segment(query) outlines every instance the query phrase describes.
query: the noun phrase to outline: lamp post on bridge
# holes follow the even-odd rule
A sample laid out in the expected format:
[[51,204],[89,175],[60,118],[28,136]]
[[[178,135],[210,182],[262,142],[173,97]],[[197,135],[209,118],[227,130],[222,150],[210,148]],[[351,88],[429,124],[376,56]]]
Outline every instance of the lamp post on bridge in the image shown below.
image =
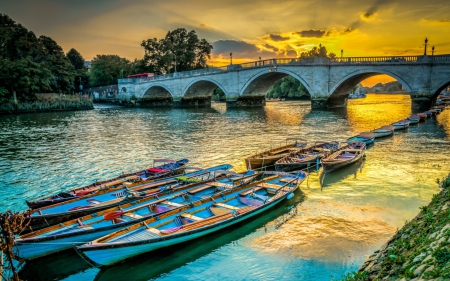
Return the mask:
[[426,43],[422,45],[424,45],[424,56],[428,55],[427,54],[427,50],[428,40],[426,37],[425,42]]
[[230,65],[232,65],[232,52],[230,52]]
[[343,53],[344,53],[343,49],[341,49],[341,60],[343,57]]

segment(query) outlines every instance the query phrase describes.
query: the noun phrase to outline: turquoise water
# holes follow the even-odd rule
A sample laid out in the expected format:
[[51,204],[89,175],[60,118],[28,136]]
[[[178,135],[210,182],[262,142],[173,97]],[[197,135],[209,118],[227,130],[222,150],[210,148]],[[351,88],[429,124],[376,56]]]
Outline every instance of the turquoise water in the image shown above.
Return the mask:
[[[185,244],[146,254],[106,269],[91,268],[72,250],[25,264],[20,274],[22,278],[33,280],[208,280],[215,279],[251,280],[330,280],[356,269],[372,251],[378,248],[401,226],[416,215],[420,206],[428,203],[432,195],[438,191],[436,180],[448,174],[449,161],[450,109],[437,116],[375,143],[366,153],[366,162],[323,176],[320,171],[312,173],[292,199],[255,218],[228,229]],[[344,140],[351,136],[404,118],[411,113],[409,95],[369,95],[366,99],[350,100],[347,110],[329,111],[311,111],[309,101],[268,103],[266,108],[227,110],[224,104],[215,104],[209,109],[129,109],[101,106],[91,111],[30,114],[0,117],[0,212],[9,209],[20,211],[26,208],[25,200],[87,184],[151,165],[154,158],[189,158],[191,166],[205,167],[230,162],[238,172],[245,169],[243,159],[247,156],[271,147],[283,144],[286,137],[301,137],[313,142],[317,140]],[[299,213],[279,227],[274,228],[294,205]]]

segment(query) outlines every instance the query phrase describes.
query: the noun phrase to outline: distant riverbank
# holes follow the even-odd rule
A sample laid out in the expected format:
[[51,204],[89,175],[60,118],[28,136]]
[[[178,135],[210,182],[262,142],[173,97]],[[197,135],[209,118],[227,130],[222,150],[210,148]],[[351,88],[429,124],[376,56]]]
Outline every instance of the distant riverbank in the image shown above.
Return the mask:
[[85,110],[93,109],[94,108],[92,99],[88,98],[80,98],[71,96],[67,97],[58,98],[54,98],[51,96],[45,96],[47,97],[42,97],[38,100],[33,102],[9,102],[0,104],[0,115],[18,114],[27,113],[45,112],[62,111]]

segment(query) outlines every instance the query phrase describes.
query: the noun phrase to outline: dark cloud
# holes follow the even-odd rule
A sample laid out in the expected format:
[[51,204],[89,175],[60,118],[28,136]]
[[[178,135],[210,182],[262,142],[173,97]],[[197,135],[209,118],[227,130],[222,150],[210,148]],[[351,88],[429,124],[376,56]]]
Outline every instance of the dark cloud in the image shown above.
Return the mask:
[[276,34],[269,34],[268,37],[270,39],[273,41],[285,41],[291,39],[288,37],[284,37],[280,35]]
[[243,41],[229,40],[218,40],[213,43],[213,48],[212,52],[217,55],[220,54],[226,54],[231,52],[235,53],[244,54],[249,54],[257,52],[259,49],[253,44],[248,43]]
[[286,57],[297,57],[297,53],[296,51],[291,49],[291,50],[286,51],[285,54]]
[[[374,17],[375,13],[379,10],[380,6],[390,3],[390,0],[376,0],[373,4],[365,13],[361,15],[362,18],[368,20]],[[355,21],[350,25],[350,29],[354,30],[355,29],[359,28],[363,23],[364,22],[360,20],[362,19],[359,19]]]
[[320,38],[328,35],[328,32],[324,30],[319,30],[312,29],[308,30],[304,30],[296,33],[298,34],[302,37],[311,37]]
[[265,44],[264,47],[266,47],[268,49],[274,51],[272,52],[277,52],[280,50],[274,46],[273,46],[269,44]]

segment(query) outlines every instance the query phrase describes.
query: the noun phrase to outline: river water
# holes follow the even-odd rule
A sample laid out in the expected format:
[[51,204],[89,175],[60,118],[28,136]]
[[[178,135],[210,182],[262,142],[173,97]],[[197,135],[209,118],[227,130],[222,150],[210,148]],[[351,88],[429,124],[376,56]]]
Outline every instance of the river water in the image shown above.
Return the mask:
[[[388,138],[378,141],[367,150],[365,162],[323,176],[320,172],[312,172],[291,200],[286,201],[262,215],[231,228],[188,243],[140,256],[107,269],[92,268],[71,250],[26,264],[20,273],[23,278],[31,280],[206,280],[216,279],[239,280],[323,280],[338,279],[346,273],[357,269],[367,256],[386,242],[395,231],[418,213],[419,207],[428,203],[434,193],[438,192],[436,181],[449,173],[450,109],[439,115]],[[233,164],[236,171],[244,171],[244,157],[272,146],[283,144],[286,137],[301,137],[313,142],[317,140],[344,140],[348,137],[407,117],[412,112],[409,95],[369,94],[366,99],[350,100],[347,109],[335,111],[311,111],[309,101],[273,102],[260,109],[226,109],[225,104],[213,104],[211,109],[130,109],[102,106],[90,111],[30,114],[0,117],[0,212],[9,209],[20,211],[26,208],[25,200],[87,184],[148,166],[156,158],[189,158],[191,166],[205,167],[225,163]],[[274,228],[293,206],[299,213],[278,228]]]

